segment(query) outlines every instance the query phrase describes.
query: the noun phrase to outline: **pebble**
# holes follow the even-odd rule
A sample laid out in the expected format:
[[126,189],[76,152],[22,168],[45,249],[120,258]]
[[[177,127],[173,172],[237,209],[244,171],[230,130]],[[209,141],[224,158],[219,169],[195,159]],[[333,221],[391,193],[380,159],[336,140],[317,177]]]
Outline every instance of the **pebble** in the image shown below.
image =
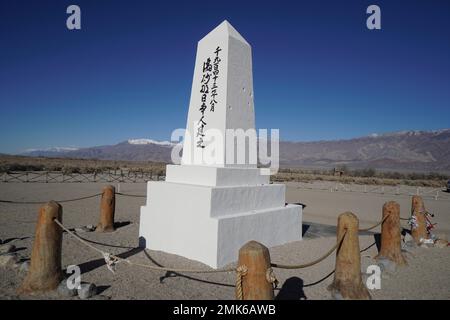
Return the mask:
[[30,261],[25,261],[21,263],[19,267],[19,271],[22,272],[28,272],[30,267]]
[[78,291],[78,295],[80,299],[88,299],[92,297],[96,294],[97,288],[95,285],[96,284],[88,283],[84,283],[80,285],[82,287],[76,291]]
[[77,290],[76,288],[72,289],[69,289],[67,285],[67,281],[65,278],[59,285],[57,289],[58,294],[63,297],[72,297],[76,295],[77,294]]
[[16,248],[14,245],[5,244],[0,246],[0,254],[5,254],[13,252]]
[[92,231],[88,229],[88,228],[84,226],[82,227],[75,228],[75,232],[80,233],[84,233]]
[[86,228],[90,231],[94,231],[96,228],[97,227],[91,224],[87,225]]
[[18,261],[18,259],[16,255],[12,254],[3,254],[5,255],[0,255],[0,267],[10,267],[15,265]]

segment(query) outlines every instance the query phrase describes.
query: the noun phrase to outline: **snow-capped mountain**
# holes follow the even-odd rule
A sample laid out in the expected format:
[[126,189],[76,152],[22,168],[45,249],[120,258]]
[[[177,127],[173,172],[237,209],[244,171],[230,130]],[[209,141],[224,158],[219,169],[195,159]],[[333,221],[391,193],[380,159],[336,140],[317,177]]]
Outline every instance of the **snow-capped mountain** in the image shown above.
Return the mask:
[[45,157],[81,158],[105,160],[119,160],[150,161],[170,162],[170,155],[173,144],[167,141],[160,141],[149,139],[130,139],[114,145],[99,146],[84,148],[52,148],[28,150],[21,154],[26,156]]
[[[280,142],[280,165],[294,167],[298,166],[311,167],[332,167],[340,165],[346,165],[351,168],[367,168],[403,170],[450,171],[450,129],[430,131],[407,131],[388,133],[377,133],[364,137],[342,140],[307,142]],[[81,158],[111,160],[157,161],[164,162],[171,162],[171,149],[176,144],[166,141],[158,141],[150,139],[130,139],[115,145],[67,150],[63,148],[51,150],[34,150],[23,154],[28,156]]]
[[142,138],[140,139],[130,139],[127,141],[129,144],[136,145],[145,145],[152,144],[166,146],[170,146],[170,147],[175,145],[174,143],[167,141],[160,141],[149,139]]

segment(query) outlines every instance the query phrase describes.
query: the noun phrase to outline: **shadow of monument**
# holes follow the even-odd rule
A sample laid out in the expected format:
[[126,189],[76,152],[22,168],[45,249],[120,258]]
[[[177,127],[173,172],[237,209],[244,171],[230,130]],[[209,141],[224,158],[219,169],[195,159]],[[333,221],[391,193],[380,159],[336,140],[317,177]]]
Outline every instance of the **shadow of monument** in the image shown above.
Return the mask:
[[[312,222],[308,223],[303,223],[302,226],[302,236],[307,239],[312,239],[324,237],[336,237],[337,231],[337,226],[333,225],[329,225],[317,223],[313,223]],[[358,233],[360,234],[358,235],[373,235],[374,233],[375,232],[367,231],[362,231]]]
[[116,222],[115,221],[114,226],[115,229],[119,229],[126,226],[131,224],[131,221],[118,221],[120,222]]
[[103,285],[101,286],[97,286],[97,290],[96,294],[99,295],[101,294],[109,288],[112,286],[108,285]]
[[303,238],[310,227],[310,225],[306,224],[302,224],[302,236]]
[[276,295],[275,300],[306,300],[307,298],[303,290],[304,286],[304,282],[301,278],[297,277],[291,277],[285,281],[278,294]]
[[295,205],[299,205],[303,207],[301,208],[304,209],[308,206],[307,205],[299,202],[291,203],[286,203],[285,201],[285,205],[291,204]]
[[105,246],[116,248],[129,249],[137,249],[134,247],[126,246],[114,245],[106,243],[100,242],[85,238],[81,236],[79,235],[81,234],[77,234],[78,237],[87,242],[100,245]]
[[302,226],[302,237],[303,237],[307,239],[313,239],[323,237],[334,237],[336,236],[337,228],[336,226],[314,223],[303,223]]

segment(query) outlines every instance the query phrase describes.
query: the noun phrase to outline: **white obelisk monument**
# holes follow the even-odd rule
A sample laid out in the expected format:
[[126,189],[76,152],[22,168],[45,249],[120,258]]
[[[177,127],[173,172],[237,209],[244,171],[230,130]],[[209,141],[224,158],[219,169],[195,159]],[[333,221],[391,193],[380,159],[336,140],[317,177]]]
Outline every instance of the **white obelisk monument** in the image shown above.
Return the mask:
[[227,143],[211,144],[218,135],[226,136],[225,131],[229,129],[255,129],[251,48],[247,41],[226,20],[198,42],[198,44],[186,131],[183,143],[183,154],[181,165],[167,165],[165,182],[149,181],[147,189],[147,204],[141,207],[139,236],[142,244],[149,249],[167,252],[202,262],[216,269],[237,260],[239,248],[250,240],[255,240],[269,247],[302,240],[302,206],[285,204],[285,184],[269,184],[269,175],[262,175],[260,169],[246,157],[244,162],[229,161],[226,155],[229,150]]

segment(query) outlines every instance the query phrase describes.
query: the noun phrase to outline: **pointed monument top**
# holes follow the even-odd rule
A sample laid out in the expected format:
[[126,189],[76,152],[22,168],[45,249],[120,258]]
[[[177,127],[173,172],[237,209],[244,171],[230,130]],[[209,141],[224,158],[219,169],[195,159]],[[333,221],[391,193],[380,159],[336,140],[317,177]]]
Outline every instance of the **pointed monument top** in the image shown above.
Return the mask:
[[224,20],[224,21],[204,37],[198,42],[200,42],[212,36],[225,35],[232,37],[250,46],[249,44],[239,33],[227,20]]

